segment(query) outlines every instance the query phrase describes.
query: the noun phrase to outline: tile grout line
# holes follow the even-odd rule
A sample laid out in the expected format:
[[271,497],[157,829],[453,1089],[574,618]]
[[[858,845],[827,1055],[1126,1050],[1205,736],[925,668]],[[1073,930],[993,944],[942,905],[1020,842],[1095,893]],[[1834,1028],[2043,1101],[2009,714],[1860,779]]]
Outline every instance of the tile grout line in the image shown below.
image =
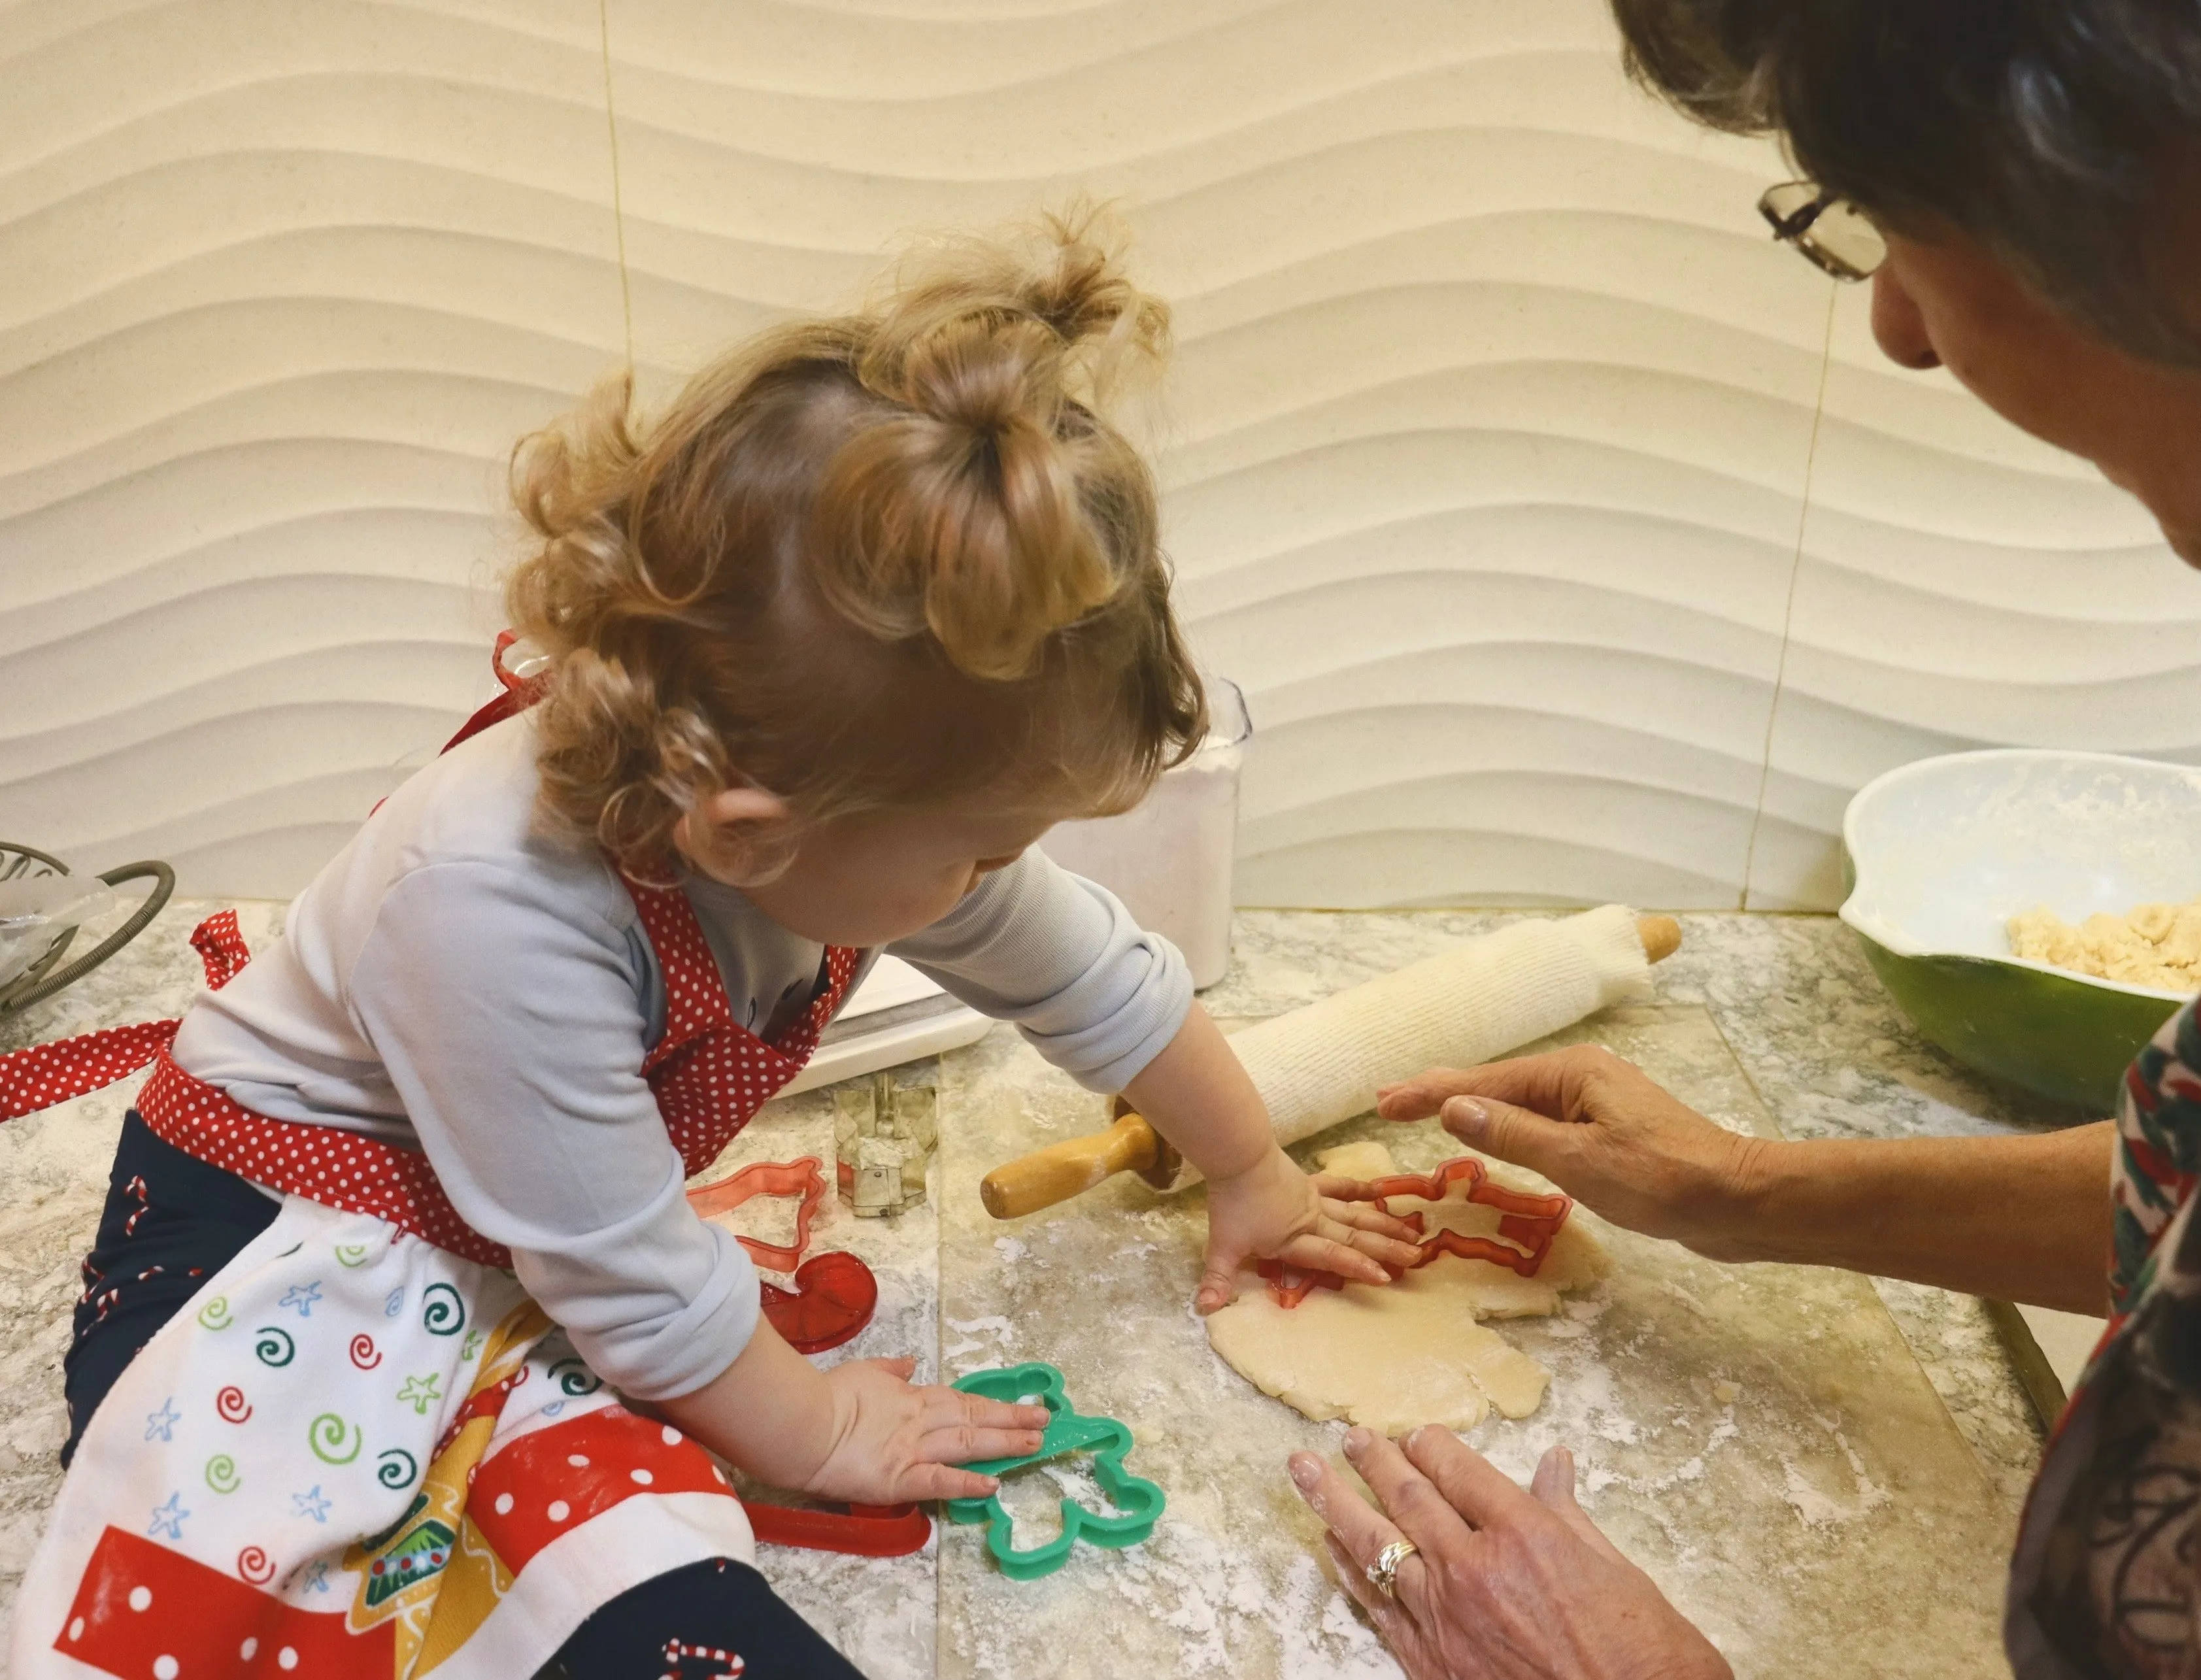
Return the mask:
[[630,275],[625,239],[623,201],[616,119],[613,101],[613,77],[608,26],[608,0],[598,0],[601,49],[605,94],[617,260],[621,288],[625,354],[628,378],[631,379],[634,370],[634,344]]
[[1759,784],[1746,846],[1745,865],[1736,911],[1748,912],[1756,849],[1764,816],[1780,702],[1782,695],[1793,630],[1793,619],[1810,516],[1817,452],[1831,367],[1832,343],[1840,283],[1830,279],[1822,343],[1822,366],[1807,446],[1796,536],[1784,608],[1781,639],[1764,738]]

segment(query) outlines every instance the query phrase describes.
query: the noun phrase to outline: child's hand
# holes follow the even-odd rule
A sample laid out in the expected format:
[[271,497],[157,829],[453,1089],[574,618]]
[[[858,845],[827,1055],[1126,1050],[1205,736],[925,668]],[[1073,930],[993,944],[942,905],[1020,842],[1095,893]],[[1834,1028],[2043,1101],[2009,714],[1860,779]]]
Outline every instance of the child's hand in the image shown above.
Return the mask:
[[1011,1404],[965,1394],[946,1386],[914,1386],[907,1380],[915,1366],[910,1360],[848,1361],[825,1373],[832,1413],[830,1450],[801,1490],[819,1497],[872,1506],[930,1499],[983,1496],[997,1488],[997,1479],[954,1467],[966,1461],[1005,1458],[1038,1451],[1048,1413],[1042,1406]]
[[1209,1180],[1209,1235],[1196,1307],[1204,1314],[1218,1309],[1234,1299],[1239,1267],[1250,1256],[1277,1259],[1302,1270],[1324,1270],[1353,1280],[1383,1284],[1391,1276],[1379,1262],[1405,1266],[1419,1257],[1412,1229],[1369,1198],[1365,1185],[1332,1175],[1308,1178],[1280,1148],[1272,1147],[1253,1167],[1229,1178]]

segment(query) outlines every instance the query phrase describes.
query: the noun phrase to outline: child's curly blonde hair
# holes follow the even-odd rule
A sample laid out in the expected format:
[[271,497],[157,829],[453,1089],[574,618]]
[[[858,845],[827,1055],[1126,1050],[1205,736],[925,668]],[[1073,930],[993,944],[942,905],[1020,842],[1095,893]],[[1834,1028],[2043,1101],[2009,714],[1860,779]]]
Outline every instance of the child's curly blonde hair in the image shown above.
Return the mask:
[[906,258],[877,302],[855,314],[793,322],[762,334],[699,373],[667,411],[644,425],[632,420],[631,380],[617,378],[514,451],[513,494],[543,543],[509,579],[511,622],[551,659],[538,717],[541,810],[558,828],[596,840],[629,871],[662,875],[678,865],[672,840],[683,816],[721,788],[750,784],[781,796],[795,813],[783,837],[851,812],[930,802],[980,789],[1097,814],[1130,806],[1205,731],[1202,691],[1171,607],[1152,476],[1103,408],[1130,373],[1158,369],[1168,347],[1167,308],[1132,285],[1092,210],[1046,218],[1020,238],[932,243]]

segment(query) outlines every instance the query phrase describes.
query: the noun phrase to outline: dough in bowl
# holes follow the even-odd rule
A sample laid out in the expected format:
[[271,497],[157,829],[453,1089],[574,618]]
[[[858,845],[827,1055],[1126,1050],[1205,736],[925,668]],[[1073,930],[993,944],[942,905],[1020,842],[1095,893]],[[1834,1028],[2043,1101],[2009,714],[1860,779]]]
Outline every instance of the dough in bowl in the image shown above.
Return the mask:
[[[1607,1270],[1607,1257],[1578,1217],[1570,1217],[1533,1278],[1488,1262],[1443,1255],[1384,1288],[1348,1283],[1340,1289],[1316,1289],[1294,1309],[1280,1307],[1265,1284],[1249,1279],[1235,1301],[1206,1320],[1212,1346],[1239,1375],[1318,1422],[1341,1417],[1394,1436],[1429,1423],[1464,1430],[1480,1422],[1493,1407],[1509,1418],[1525,1418],[1540,1406],[1550,1377],[1547,1370],[1481,1321],[1487,1319],[1549,1315],[1558,1310],[1563,1294],[1588,1286]],[[1456,1194],[1440,1203],[1400,1195],[1388,1203],[1394,1213],[1423,1212],[1428,1232],[1443,1225],[1472,1236],[1497,1237],[1500,1210],[1463,1200]],[[1318,1158],[1324,1170],[1361,1178],[1387,1178],[1399,1171],[1384,1146],[1366,1142],[1329,1150]],[[1517,1188],[1538,1188],[1507,1167],[1489,1163],[1493,1181]]]
[[2044,906],[2011,918],[2007,926],[2012,955],[2111,981],[2183,991],[2201,990],[2201,899],[2188,903],[2143,903],[2119,917],[2098,912],[2075,928]]

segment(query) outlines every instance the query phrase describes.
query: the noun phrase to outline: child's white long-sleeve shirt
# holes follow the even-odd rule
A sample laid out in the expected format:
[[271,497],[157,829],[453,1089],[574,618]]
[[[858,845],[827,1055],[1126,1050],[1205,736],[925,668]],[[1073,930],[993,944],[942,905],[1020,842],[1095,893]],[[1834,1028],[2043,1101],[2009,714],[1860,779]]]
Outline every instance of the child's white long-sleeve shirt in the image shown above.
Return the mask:
[[[631,899],[601,854],[539,831],[532,725],[524,717],[485,731],[402,785],[291,906],[285,937],[186,1013],[173,1049],[179,1066],[261,1115],[350,1129],[426,1152],[455,1208],[478,1232],[511,1248],[517,1276],[599,1374],[643,1399],[677,1397],[712,1380],[744,1348],[759,1317],[757,1278],[731,1236],[696,1219],[684,1199],[684,1172],[639,1067],[664,1028],[665,983]],[[1033,853],[989,877],[944,919],[892,949],[970,1005],[1018,1026],[1044,1056],[1092,1089],[1119,1090],[1169,1043],[1191,1006],[1190,975],[1173,946],[1138,929],[1113,896]],[[762,1032],[810,1000],[823,949],[770,921],[738,891],[701,879],[687,888],[739,1018]]]

